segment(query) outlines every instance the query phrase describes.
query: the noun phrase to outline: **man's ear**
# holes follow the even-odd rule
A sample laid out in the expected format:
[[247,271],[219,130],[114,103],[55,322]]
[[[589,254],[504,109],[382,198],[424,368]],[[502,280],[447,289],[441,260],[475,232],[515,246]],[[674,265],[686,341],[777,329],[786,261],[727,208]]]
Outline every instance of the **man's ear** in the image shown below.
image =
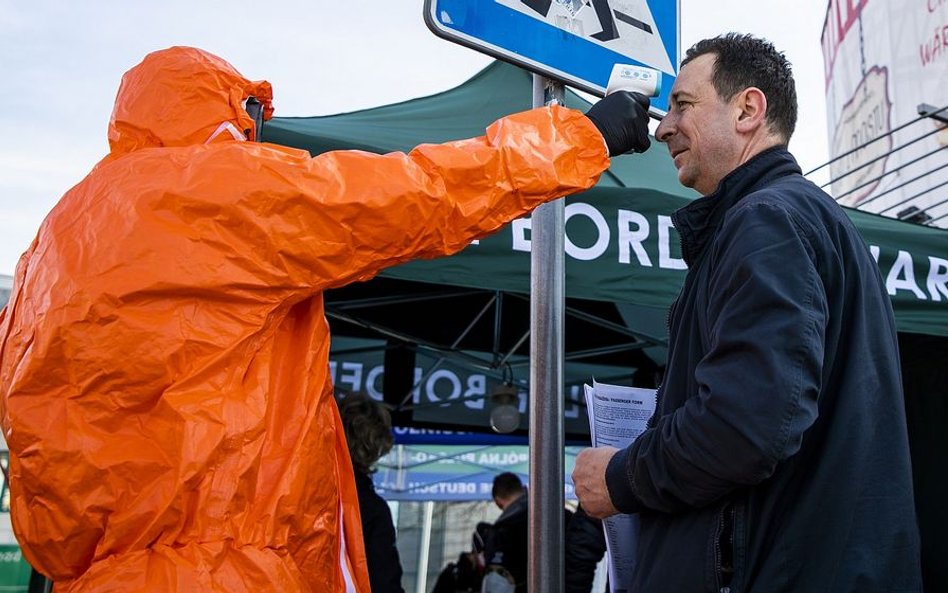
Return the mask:
[[738,94],[736,107],[737,106],[739,110],[737,124],[738,131],[745,133],[750,133],[755,132],[760,126],[766,126],[767,99],[764,93],[756,87],[748,87]]

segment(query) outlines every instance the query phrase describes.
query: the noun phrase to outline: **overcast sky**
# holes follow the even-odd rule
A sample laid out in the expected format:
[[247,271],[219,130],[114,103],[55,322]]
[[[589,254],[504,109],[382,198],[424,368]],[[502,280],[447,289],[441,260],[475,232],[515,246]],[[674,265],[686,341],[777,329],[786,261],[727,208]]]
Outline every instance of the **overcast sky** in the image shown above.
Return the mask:
[[[491,61],[488,57],[433,36],[422,20],[423,0],[278,0],[260,1],[168,0],[0,0],[0,50],[4,88],[0,125],[5,135],[0,145],[0,274],[12,274],[20,254],[27,248],[44,216],[66,190],[78,182],[107,151],[106,130],[120,76],[149,52],[173,45],[194,45],[227,59],[248,78],[268,80],[273,83],[277,116],[324,115],[361,109],[435,93],[462,83]],[[827,161],[823,75],[820,40],[827,0],[681,0],[681,50],[702,38],[733,30],[768,37],[793,63],[800,101],[800,120],[791,148],[806,171]]]

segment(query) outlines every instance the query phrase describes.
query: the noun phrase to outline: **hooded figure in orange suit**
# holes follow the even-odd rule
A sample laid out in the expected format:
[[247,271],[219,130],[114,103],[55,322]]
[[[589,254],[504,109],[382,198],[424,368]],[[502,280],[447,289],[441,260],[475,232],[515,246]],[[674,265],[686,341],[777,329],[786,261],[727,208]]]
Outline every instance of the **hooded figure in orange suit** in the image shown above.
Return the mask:
[[610,95],[585,114],[562,107],[541,108],[499,119],[482,137],[384,155],[344,150],[320,155],[252,141],[258,129],[244,108],[250,96],[261,104],[266,118],[272,113],[270,84],[245,80],[228,62],[198,49],[177,47],[152,53],[123,77],[109,127],[110,153],[53,208],[17,267],[10,302],[0,315],[0,414],[10,451],[11,509],[15,532],[29,563],[56,583],[56,592],[369,592],[354,479],[328,373],[329,333],[323,309],[323,290],[374,277],[382,268],[417,258],[449,255],[546,201],[593,186],[612,154],[648,148],[646,100],[634,94]]

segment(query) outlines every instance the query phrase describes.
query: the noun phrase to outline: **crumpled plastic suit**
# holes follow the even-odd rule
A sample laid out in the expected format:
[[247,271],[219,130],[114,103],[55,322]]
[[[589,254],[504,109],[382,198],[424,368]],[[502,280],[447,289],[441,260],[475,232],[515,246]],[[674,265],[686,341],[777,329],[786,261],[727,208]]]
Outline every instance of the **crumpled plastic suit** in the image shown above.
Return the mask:
[[0,316],[0,414],[10,453],[12,521],[28,562],[56,582],[56,592],[369,592],[354,481],[328,371],[330,336],[323,308],[323,290],[372,277],[383,268],[415,258],[450,255],[545,201],[591,187],[609,164],[603,137],[581,112],[555,106],[512,115],[493,123],[482,137],[384,155],[345,150],[319,155],[244,139],[257,131],[242,105],[253,95],[272,113],[270,84],[245,80],[228,62],[198,49],[177,47],[152,53],[123,77],[109,127],[110,154],[58,201],[17,266],[10,303]]

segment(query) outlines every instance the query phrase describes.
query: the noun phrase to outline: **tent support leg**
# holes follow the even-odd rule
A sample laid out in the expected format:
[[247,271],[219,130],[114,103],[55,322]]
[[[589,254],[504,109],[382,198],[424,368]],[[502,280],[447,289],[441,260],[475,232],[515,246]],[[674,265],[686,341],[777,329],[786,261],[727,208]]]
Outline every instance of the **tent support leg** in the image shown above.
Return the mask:
[[434,504],[433,500],[424,502],[424,513],[421,537],[419,543],[419,547],[415,593],[427,593],[427,579],[432,526]]
[[[560,199],[540,206],[532,214],[530,383],[528,525],[529,533],[527,585],[529,593],[562,593],[564,589],[563,559],[564,555],[564,381],[565,241],[564,237],[565,215],[564,199]],[[565,103],[565,86],[561,83],[533,74],[533,106]]]

